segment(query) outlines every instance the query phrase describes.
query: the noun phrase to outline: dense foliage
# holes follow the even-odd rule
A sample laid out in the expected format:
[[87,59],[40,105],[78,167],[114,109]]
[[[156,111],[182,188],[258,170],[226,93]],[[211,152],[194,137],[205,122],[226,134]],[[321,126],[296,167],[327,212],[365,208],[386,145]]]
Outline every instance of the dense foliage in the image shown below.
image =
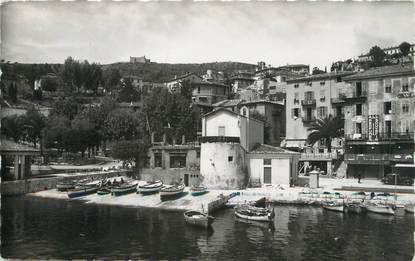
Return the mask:
[[339,117],[333,117],[332,115],[328,115],[330,116],[323,119],[319,118],[314,122],[311,125],[308,129],[308,133],[309,131],[307,142],[312,145],[321,140],[325,141],[328,151],[331,152],[331,142],[333,138],[338,138],[343,137],[343,133],[344,131],[343,127],[345,122]]

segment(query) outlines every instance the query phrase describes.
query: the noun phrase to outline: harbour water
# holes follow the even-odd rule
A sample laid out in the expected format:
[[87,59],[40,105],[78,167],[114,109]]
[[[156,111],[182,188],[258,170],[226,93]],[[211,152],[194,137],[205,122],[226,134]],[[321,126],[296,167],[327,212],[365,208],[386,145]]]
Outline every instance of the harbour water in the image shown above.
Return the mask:
[[88,204],[82,202],[22,196],[18,197],[2,198],[2,216],[1,253],[4,258],[25,258],[46,259],[50,258],[69,259],[75,258],[90,259],[202,259],[225,260],[236,259],[241,260],[256,259],[289,260],[411,260],[414,253],[414,217],[398,209],[397,216],[384,216],[376,214],[367,214],[361,215],[330,212],[317,207],[306,207],[279,205],[273,206],[277,217],[272,227],[259,223],[249,224],[235,220],[232,209],[216,212],[212,230],[206,231],[185,225],[182,213],[139,208],[133,208]]

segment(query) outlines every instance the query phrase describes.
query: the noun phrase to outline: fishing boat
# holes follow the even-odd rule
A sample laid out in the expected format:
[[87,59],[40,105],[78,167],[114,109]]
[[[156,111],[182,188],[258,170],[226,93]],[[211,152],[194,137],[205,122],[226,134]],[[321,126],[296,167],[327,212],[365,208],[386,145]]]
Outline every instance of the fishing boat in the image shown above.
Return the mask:
[[160,191],[163,186],[163,182],[159,180],[152,182],[147,182],[146,184],[138,186],[137,193],[142,193],[140,194],[146,195],[150,194],[157,193]]
[[188,224],[201,227],[206,228],[210,227],[214,220],[214,217],[208,215],[204,213],[198,211],[190,210],[191,211],[186,211],[184,214],[185,222]]
[[160,191],[160,195],[162,199],[165,198],[173,197],[181,195],[184,190],[185,186],[184,184],[180,184],[176,185],[170,185],[163,187]]
[[393,215],[395,214],[395,212],[392,207],[392,206],[386,204],[378,203],[367,203],[365,206],[367,210],[367,211],[380,214]]
[[106,187],[102,187],[98,189],[97,194],[100,195],[106,195],[111,193],[111,187],[107,186]]
[[354,202],[348,202],[350,203],[345,203],[345,211],[349,213],[360,213],[364,210],[363,209],[360,203]]
[[204,194],[208,192],[207,187],[202,186],[198,186],[196,187],[192,187],[191,190],[191,195],[194,196],[199,196]]
[[415,205],[413,204],[406,204],[405,207],[405,212],[410,213],[414,213],[414,209]]
[[137,190],[137,182],[133,181],[129,182],[126,182],[119,184],[116,185],[111,188],[111,194],[114,196],[119,196],[131,193],[135,193]]
[[85,196],[87,195],[96,193],[98,191],[99,187],[95,185],[86,185],[72,189],[67,190],[67,194],[69,198],[73,198]]
[[64,181],[62,182],[58,182],[56,186],[57,190],[61,192],[66,191],[70,189],[74,189],[76,185],[76,183],[72,181]]
[[266,208],[255,207],[247,205],[243,205],[235,208],[235,214],[238,218],[255,221],[266,222],[271,222],[273,221],[275,216],[275,212],[270,210]]
[[322,207],[327,210],[339,212],[343,212],[344,210],[344,204],[337,203],[332,201],[327,201],[329,202],[323,202]]

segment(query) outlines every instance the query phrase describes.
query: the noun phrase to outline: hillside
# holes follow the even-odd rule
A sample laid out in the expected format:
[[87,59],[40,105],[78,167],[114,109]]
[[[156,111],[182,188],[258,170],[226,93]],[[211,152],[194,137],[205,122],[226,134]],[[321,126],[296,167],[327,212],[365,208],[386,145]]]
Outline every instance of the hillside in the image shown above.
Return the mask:
[[141,64],[139,63],[116,63],[107,65],[103,65],[103,70],[112,69],[117,69],[121,71],[121,75],[133,75],[137,76],[142,77],[144,81],[155,82],[164,82],[172,78],[176,75],[178,76],[185,74],[189,72],[193,72],[200,75],[206,73],[207,70],[210,69],[217,71],[221,71],[229,74],[237,70],[251,70],[255,69],[255,65],[251,64],[242,63],[236,62],[215,62],[211,63],[191,64],[178,64],[156,63]]

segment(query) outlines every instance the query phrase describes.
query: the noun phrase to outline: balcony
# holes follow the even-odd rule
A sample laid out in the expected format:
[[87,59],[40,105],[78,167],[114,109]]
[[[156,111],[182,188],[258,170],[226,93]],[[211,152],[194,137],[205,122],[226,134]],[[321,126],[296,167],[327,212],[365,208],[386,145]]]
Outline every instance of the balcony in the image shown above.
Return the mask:
[[358,134],[359,133],[351,134],[346,134],[345,137],[347,141],[361,140],[362,141],[413,141],[414,139],[414,133],[412,132],[382,132],[384,133],[380,133],[377,135],[370,135],[366,133]]
[[302,117],[303,124],[304,123],[310,123],[315,121],[317,119],[313,116],[311,117]]
[[413,92],[407,91],[400,91],[397,96],[399,97],[397,98],[408,98],[413,97],[415,96]]
[[378,165],[388,165],[392,162],[397,163],[412,163],[414,162],[413,155],[407,154],[350,154],[346,153],[344,157],[345,162],[348,164],[355,164]]
[[307,100],[302,100],[301,102],[302,106],[315,106],[316,104],[316,100],[314,99],[305,99]]
[[340,98],[341,97],[337,98],[331,98],[331,103],[334,104],[341,104],[346,102],[344,98]]
[[348,96],[343,98],[345,101],[352,102],[362,102],[366,100],[367,96],[367,92],[365,91],[358,92],[354,91],[351,95]]
[[220,136],[202,136],[204,137],[200,137],[199,141],[202,143],[212,143],[216,142],[231,143],[240,143],[240,138],[238,137]]
[[325,153],[301,153],[301,155],[300,160],[305,161],[330,161],[334,159],[337,159],[339,155],[337,152],[330,152]]

